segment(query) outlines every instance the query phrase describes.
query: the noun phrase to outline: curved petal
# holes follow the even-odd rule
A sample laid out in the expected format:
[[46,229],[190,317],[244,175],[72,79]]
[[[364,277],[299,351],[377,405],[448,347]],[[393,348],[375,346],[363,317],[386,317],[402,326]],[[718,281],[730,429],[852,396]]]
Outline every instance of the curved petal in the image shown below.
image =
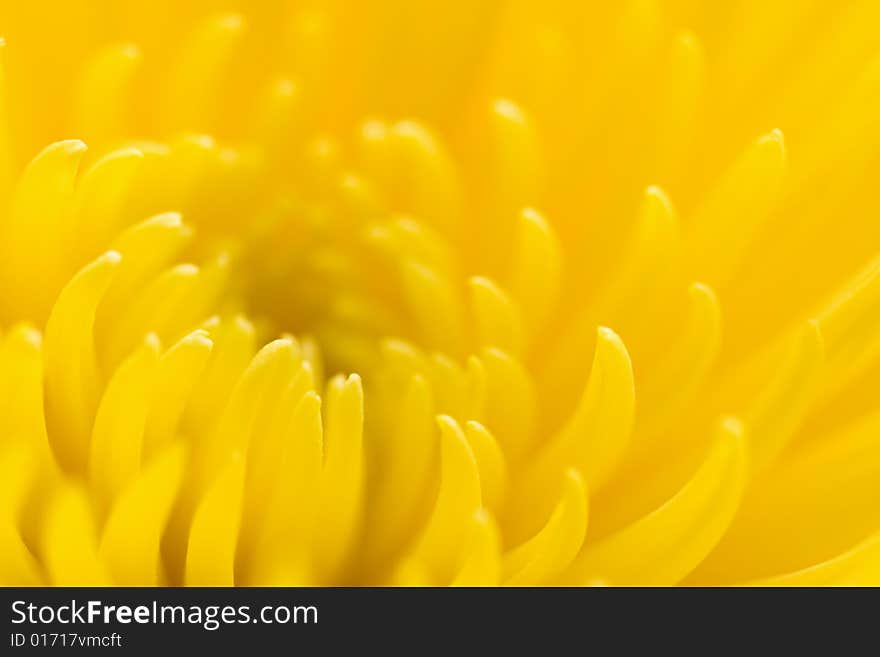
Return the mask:
[[745,445],[742,425],[734,419],[728,418],[721,423],[719,436],[703,464],[681,491],[654,512],[594,545],[588,544],[562,578],[565,583],[586,584],[595,581],[604,581],[616,585],[671,585],[678,582],[698,565],[713,548],[727,529],[739,504],[747,477]]
[[587,493],[583,480],[576,470],[566,472],[563,491],[556,508],[543,529],[527,542],[504,555],[503,565],[504,583],[508,585],[535,585],[546,584],[566,569],[581,549],[587,526]]

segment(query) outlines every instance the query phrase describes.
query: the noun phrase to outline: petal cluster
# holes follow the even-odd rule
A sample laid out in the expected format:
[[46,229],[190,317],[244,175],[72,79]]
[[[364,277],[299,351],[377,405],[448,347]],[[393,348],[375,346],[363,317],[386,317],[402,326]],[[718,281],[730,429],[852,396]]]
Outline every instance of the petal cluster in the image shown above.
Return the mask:
[[839,585],[880,583],[880,447],[876,387],[880,373],[880,237],[875,179],[880,172],[880,52],[871,28],[880,16],[876,2],[505,2],[242,2],[241,13],[221,13],[211,0],[173,3],[87,0],[45,12],[35,3],[0,8],[0,234],[0,585],[123,585]]

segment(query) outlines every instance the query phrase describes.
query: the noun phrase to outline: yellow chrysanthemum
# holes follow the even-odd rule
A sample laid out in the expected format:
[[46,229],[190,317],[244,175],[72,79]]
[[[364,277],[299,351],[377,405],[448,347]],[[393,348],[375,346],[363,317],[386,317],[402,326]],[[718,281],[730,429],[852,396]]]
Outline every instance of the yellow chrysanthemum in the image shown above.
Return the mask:
[[0,3],[3,66],[0,91],[0,584],[880,584],[880,257],[876,182],[880,168],[880,6],[875,2],[637,0],[598,2],[264,0],[259,2],[73,0]]

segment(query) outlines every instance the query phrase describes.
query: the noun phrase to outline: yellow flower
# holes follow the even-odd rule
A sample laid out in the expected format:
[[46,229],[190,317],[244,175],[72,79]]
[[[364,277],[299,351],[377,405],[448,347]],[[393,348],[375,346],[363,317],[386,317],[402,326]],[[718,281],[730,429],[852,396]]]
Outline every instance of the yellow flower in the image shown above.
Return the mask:
[[628,0],[623,2],[308,1],[210,2],[2,2],[0,96],[0,584],[880,584],[880,274],[877,179],[880,170],[880,54],[874,36],[880,10],[876,2]]

